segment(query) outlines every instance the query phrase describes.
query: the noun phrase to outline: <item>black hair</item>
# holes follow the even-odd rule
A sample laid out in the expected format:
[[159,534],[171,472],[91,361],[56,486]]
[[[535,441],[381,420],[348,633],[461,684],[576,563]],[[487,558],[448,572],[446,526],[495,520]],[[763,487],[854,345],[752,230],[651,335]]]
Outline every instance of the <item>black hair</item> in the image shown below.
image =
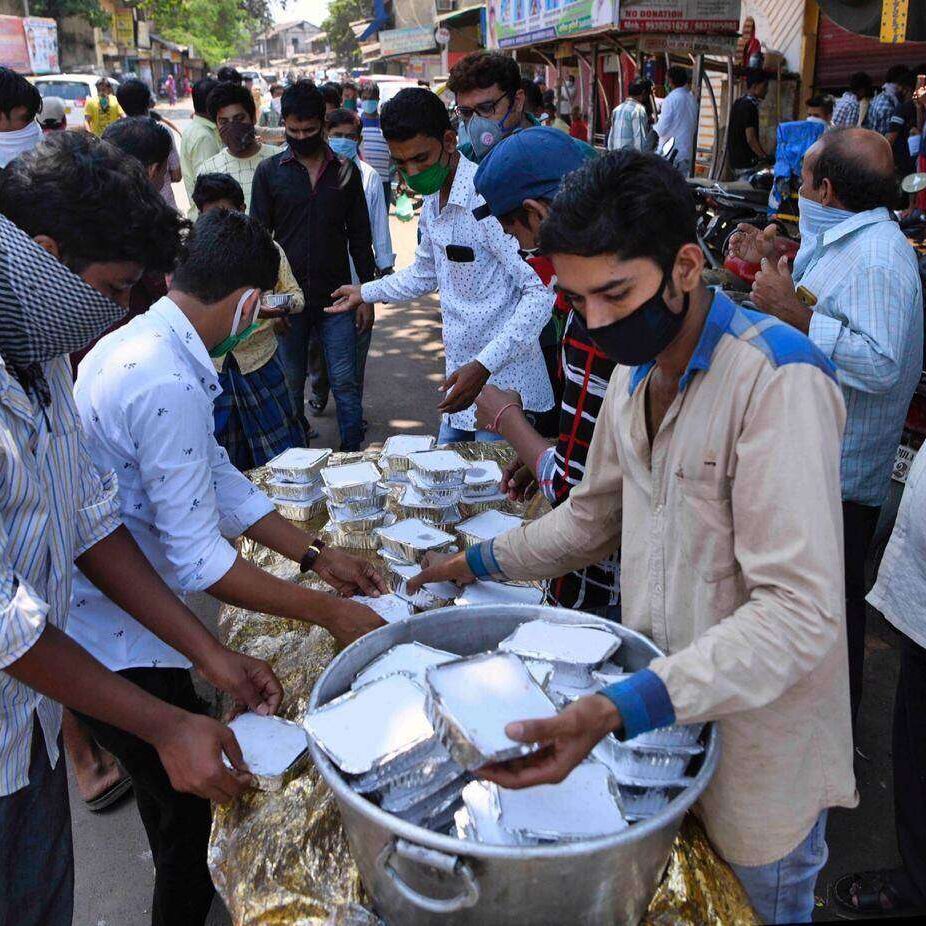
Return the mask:
[[201,213],[205,206],[218,201],[225,200],[232,202],[239,210],[244,211],[245,207],[245,200],[241,185],[230,175],[226,173],[204,173],[197,176],[192,196],[193,203]]
[[915,74],[905,65],[899,64],[893,66],[888,70],[884,81],[888,83],[894,83],[906,87],[915,87]]
[[340,108],[342,103],[342,91],[340,86],[332,82],[327,82],[321,88],[321,90],[325,104],[334,106],[336,108]]
[[443,141],[444,135],[451,127],[449,114],[444,104],[436,94],[429,90],[418,87],[408,87],[403,89],[382,107],[380,119],[380,127],[386,141],[407,141],[416,136],[421,135]]
[[667,70],[667,80],[675,87],[681,87],[691,83],[691,75],[688,69],[678,65],[674,65]]
[[15,71],[5,66],[0,66],[0,111],[9,118],[13,109],[22,106],[27,108],[28,119],[34,119],[42,105],[42,98],[37,88],[24,77]]
[[746,88],[753,87],[768,82],[768,76],[764,70],[760,68],[750,68],[746,70],[745,78]]
[[628,96],[635,97],[644,96],[649,92],[650,86],[650,82],[645,78],[636,78],[629,84],[628,91]]
[[525,106],[527,110],[533,112],[542,108],[544,104],[543,95],[539,87],[534,81],[524,77],[521,82],[521,88],[525,94]]
[[484,89],[497,85],[504,94],[514,95],[521,87],[521,75],[517,62],[510,56],[497,51],[477,51],[461,59],[451,70],[447,86],[449,90],[455,94],[478,89]]
[[207,304],[215,304],[239,288],[250,287],[262,290],[272,290],[277,283],[280,263],[279,253],[270,234],[260,222],[244,213],[217,208],[206,213],[198,219],[173,276],[172,287]]
[[325,115],[325,128],[329,130],[341,125],[350,124],[359,133],[361,130],[361,124],[360,119],[356,111],[341,109],[336,109]]
[[216,77],[219,82],[228,82],[241,85],[243,81],[242,75],[233,66],[223,66],[218,71]]
[[381,100],[379,84],[373,81],[368,81],[361,85],[361,98],[366,99]]
[[195,113],[203,117],[209,117],[208,102],[208,98],[213,89],[218,85],[218,81],[210,77],[204,77],[194,83],[192,89],[192,100]]
[[112,122],[103,133],[103,139],[130,156],[134,157],[145,167],[155,164],[161,165],[169,158],[172,148],[172,143],[169,131],[163,126],[146,116],[132,116]]
[[865,72],[854,72],[849,79],[849,90],[859,96],[870,96],[873,84],[870,75]]
[[285,119],[290,116],[300,119],[308,119],[317,118],[324,121],[325,113],[325,101],[322,93],[313,82],[305,80],[299,80],[286,89],[281,99],[281,117]]
[[272,98],[273,92],[279,91],[283,92],[285,88],[283,84],[278,82],[272,82],[269,87],[269,92]]
[[116,97],[126,116],[133,117],[147,115],[152,103],[151,91],[147,84],[136,78],[130,78],[119,84],[116,92]]
[[0,211],[31,237],[46,235],[58,243],[62,261],[77,274],[91,263],[125,261],[138,262],[148,271],[171,272],[180,253],[184,234],[191,224],[165,202],[159,191],[154,189],[140,163],[107,142],[87,132],[62,132],[47,136],[41,145],[10,163],[0,186]]
[[831,116],[833,112],[835,103],[834,99],[831,95],[823,93],[819,93],[806,100],[806,106],[823,109]]
[[357,90],[357,86],[352,80],[346,80],[342,82],[341,86],[343,90],[351,89],[355,91]]
[[695,204],[682,174],[662,157],[623,148],[592,161],[566,177],[540,232],[540,246],[547,254],[564,253],[589,257],[612,253],[622,260],[645,258],[653,260],[663,271],[670,272],[681,246],[697,241]]
[[210,120],[216,122],[218,111],[225,107],[236,104],[240,104],[253,121],[256,121],[256,111],[254,99],[250,92],[241,84],[225,81],[219,83],[209,94],[207,103]]
[[899,196],[897,179],[893,171],[882,172],[873,167],[865,156],[858,154],[852,142],[851,129],[838,128],[825,133],[821,139],[822,144],[820,153],[812,168],[813,188],[818,190],[824,179],[830,180],[835,197],[848,211],[861,212],[880,207],[893,208]]

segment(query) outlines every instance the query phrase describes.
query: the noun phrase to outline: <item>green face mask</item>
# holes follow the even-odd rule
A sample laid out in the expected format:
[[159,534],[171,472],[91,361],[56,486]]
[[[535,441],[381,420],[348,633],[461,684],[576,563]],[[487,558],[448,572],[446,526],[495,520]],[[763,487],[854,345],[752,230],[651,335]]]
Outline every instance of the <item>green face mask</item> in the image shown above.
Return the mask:
[[409,175],[405,171],[401,171],[402,176],[409,188],[422,195],[428,195],[438,192],[441,188],[450,172],[450,162],[443,163],[443,148],[441,157],[433,164],[424,170],[413,175]]
[[216,359],[222,357],[248,338],[257,330],[258,326],[256,319],[260,306],[260,301],[258,300],[252,323],[240,333],[236,333],[241,317],[245,303],[256,290],[248,289],[239,300],[231,329],[231,333],[209,351],[209,356]]

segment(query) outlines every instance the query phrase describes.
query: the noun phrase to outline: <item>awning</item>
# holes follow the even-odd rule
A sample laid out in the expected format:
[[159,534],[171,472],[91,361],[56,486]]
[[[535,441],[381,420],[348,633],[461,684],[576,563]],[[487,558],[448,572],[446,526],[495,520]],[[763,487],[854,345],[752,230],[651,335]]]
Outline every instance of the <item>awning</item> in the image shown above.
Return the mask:
[[366,63],[371,63],[378,60],[382,57],[381,52],[381,47],[379,42],[373,42],[371,43],[364,43],[360,48],[363,60]]
[[467,14],[480,12],[486,8],[486,3],[479,3],[446,13],[437,14],[434,19],[435,23],[443,23],[466,15]]
[[182,52],[186,50],[186,46],[183,46],[165,39],[156,34],[152,33],[150,36],[151,41],[159,44],[172,51]]

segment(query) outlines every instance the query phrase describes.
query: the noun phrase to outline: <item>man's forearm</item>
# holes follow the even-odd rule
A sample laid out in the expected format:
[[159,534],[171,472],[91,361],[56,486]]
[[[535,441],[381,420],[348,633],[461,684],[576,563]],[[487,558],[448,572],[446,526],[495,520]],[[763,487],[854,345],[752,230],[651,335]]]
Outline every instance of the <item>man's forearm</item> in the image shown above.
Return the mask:
[[314,535],[300,529],[275,512],[271,512],[260,519],[244,532],[244,536],[277,552],[295,562],[300,562],[315,538]]
[[107,669],[58,628],[48,624],[35,644],[22,656],[4,669],[6,673],[39,692],[68,707],[135,735],[153,744],[159,730],[167,729],[183,712],[152,696],[117,674]]
[[536,477],[537,473],[536,465],[539,458],[550,446],[549,442],[539,435],[526,418],[521,410],[516,408],[512,408],[502,413],[498,426],[498,431],[514,448],[518,456]]
[[86,577],[112,601],[162,640],[198,665],[202,664],[209,654],[221,647],[218,642],[157,574],[126,527],[122,525],[79,557],[75,562]]
[[217,582],[206,590],[211,595],[228,604],[245,609],[291,619],[314,623],[327,628],[333,615],[333,605],[336,600],[332,595],[310,590],[293,582],[278,578],[238,557],[230,570]]

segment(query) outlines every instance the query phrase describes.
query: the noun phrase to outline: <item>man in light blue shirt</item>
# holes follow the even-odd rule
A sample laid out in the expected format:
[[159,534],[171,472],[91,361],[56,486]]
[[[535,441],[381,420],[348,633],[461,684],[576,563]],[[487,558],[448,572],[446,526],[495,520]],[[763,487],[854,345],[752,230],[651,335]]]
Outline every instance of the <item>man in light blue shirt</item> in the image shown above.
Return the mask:
[[907,410],[923,368],[923,296],[915,253],[889,210],[897,195],[891,145],[878,134],[861,128],[830,131],[808,150],[803,161],[800,212],[802,243],[790,275],[785,258],[774,264],[773,239],[755,231],[740,233],[732,246],[741,256],[756,256],[756,243],[766,245],[753,289],[755,305],[804,331],[836,365],[847,408],[841,466],[846,572],[846,602],[853,719],[857,716],[862,687],[865,616],[865,562],[880,510],[887,494],[892,466]]

